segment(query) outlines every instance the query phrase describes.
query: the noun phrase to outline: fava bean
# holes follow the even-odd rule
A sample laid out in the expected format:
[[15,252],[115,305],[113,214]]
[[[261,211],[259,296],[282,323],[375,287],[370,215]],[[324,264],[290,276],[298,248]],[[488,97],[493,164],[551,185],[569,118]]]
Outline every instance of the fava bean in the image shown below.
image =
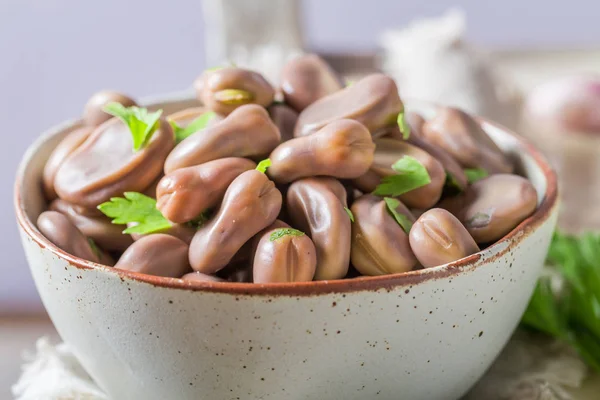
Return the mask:
[[281,135],[281,143],[286,142],[294,137],[294,130],[298,117],[298,113],[291,108],[286,105],[282,104],[274,104],[269,107],[268,111],[273,122],[278,128]]
[[447,211],[439,208],[434,208],[421,215],[413,225],[409,235],[410,245],[413,252],[422,266],[426,268],[446,264],[468,256],[479,251],[479,248],[467,230],[460,222],[457,218]]
[[[352,224],[352,236],[351,259],[352,265],[363,275],[373,276],[404,272],[410,271],[416,264],[417,260],[410,247],[408,235],[390,213],[384,200],[372,195],[364,195],[356,200],[351,208],[355,220]],[[396,212],[405,216],[409,222],[413,222],[414,218],[405,206],[400,201]]]
[[[312,240],[316,248],[317,256],[317,264],[315,276],[315,280],[339,279],[345,276],[348,270],[350,254],[350,241],[351,221],[345,209],[346,205],[345,190],[340,182],[332,178],[318,177],[316,178],[306,178],[296,181],[289,187],[286,198],[287,209],[295,227],[306,233]],[[343,193],[342,198],[338,197]]]
[[272,181],[268,179],[266,175],[256,170],[251,170],[243,173],[233,180],[226,193],[219,209],[211,220],[199,228],[194,237],[190,246],[189,259],[194,270],[208,274],[213,274],[226,266],[242,246],[257,233],[275,220],[281,209],[282,197]]
[[99,125],[111,119],[113,116],[103,111],[103,108],[108,104],[114,102],[119,103],[126,107],[135,106],[136,102],[130,97],[124,94],[114,91],[108,90],[104,90],[94,94],[85,105],[83,115],[83,120],[86,125],[94,127]]
[[365,173],[373,161],[374,144],[368,131],[362,124],[352,120],[339,120],[330,123],[312,135],[293,139],[279,145],[271,154],[271,166],[268,171],[269,176],[279,183],[287,183],[305,177],[324,175],[342,178],[355,178]]
[[265,107],[272,103],[275,93],[274,89],[265,79],[261,74],[248,70],[235,67],[228,67],[206,71],[195,81],[194,85],[197,97],[207,108],[219,114],[225,115],[229,114],[239,107],[246,104],[257,104],[260,106]]
[[287,62],[282,71],[281,84],[281,88],[286,102],[297,111],[300,112],[316,101],[326,96],[336,92],[342,89],[343,85],[340,79],[328,64],[321,58],[313,53],[296,57]]
[[398,89],[394,81],[388,76],[381,74],[372,74],[339,91],[322,98],[309,106],[300,113],[295,130],[295,137],[311,135],[333,121],[341,119],[352,119],[362,123],[374,136],[396,124],[397,116],[403,109],[403,104],[398,94]]
[[247,105],[238,108],[222,121],[212,126],[206,128],[201,132],[191,135],[176,146],[166,159],[164,170],[167,174],[181,168],[197,165],[220,158],[233,157],[244,157],[261,159],[268,155],[280,142],[279,130],[271,120],[265,109],[256,105]]
[[209,275],[198,272],[191,272],[182,276],[181,279],[185,281],[189,281],[210,282],[225,282],[225,280],[213,275]]
[[115,268],[158,276],[178,278],[182,276],[191,270],[188,260],[188,245],[182,241],[173,236],[164,234],[152,234],[141,238],[133,243],[121,256],[115,266]]

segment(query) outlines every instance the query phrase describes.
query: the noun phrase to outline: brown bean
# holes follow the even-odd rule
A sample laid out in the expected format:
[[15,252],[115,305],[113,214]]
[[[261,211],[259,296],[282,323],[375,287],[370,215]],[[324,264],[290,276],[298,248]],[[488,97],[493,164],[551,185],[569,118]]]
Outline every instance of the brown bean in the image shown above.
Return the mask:
[[79,213],[77,209],[71,204],[61,199],[56,199],[49,205],[49,209],[64,214],[82,233],[85,236],[92,239],[102,248],[109,251],[124,251],[127,247],[133,243],[131,236],[123,233],[124,227],[120,225],[111,224],[111,220],[104,216],[92,217]]
[[449,107],[438,108],[437,113],[433,119],[426,121],[422,130],[425,139],[434,144],[444,149],[449,153],[465,168],[484,168],[489,174],[502,173],[509,173],[513,171],[513,166],[510,160],[487,134],[476,120],[466,113],[458,109]]
[[531,182],[520,176],[508,174],[498,174],[489,176],[470,185],[465,192],[455,197],[447,199],[440,203],[440,207],[445,208],[457,217],[467,229],[477,243],[491,243],[501,238],[534,212],[537,205],[537,193]]
[[[417,261],[410,247],[408,235],[390,213],[384,200],[372,195],[364,195],[356,200],[351,208],[355,220],[352,224],[352,238],[351,257],[352,265],[363,275],[373,276],[390,274],[410,271],[415,265]],[[396,210],[399,214],[403,214],[412,222],[414,218],[406,207],[401,202]]]
[[182,276],[181,279],[185,281],[211,282],[225,282],[225,280],[213,275],[204,274],[199,272],[191,272]]
[[124,252],[116,264],[115,268],[141,273],[158,276],[178,278],[182,276],[191,270],[188,260],[188,245],[173,236],[164,234],[151,234],[136,241]]
[[368,130],[361,124],[352,120],[339,120],[330,123],[314,134],[306,137],[301,137],[290,140],[278,146],[270,155],[271,163],[268,173],[277,183],[287,183],[305,177],[325,175],[343,178],[355,178],[365,173],[369,168],[373,160],[374,145]]
[[441,196],[446,178],[445,172],[441,163],[427,152],[406,142],[390,138],[382,138],[374,140],[376,146],[373,164],[367,173],[353,181],[355,186],[363,192],[373,192],[383,177],[398,174],[392,169],[392,165],[398,160],[405,156],[409,156],[418,160],[426,169],[431,179],[430,183],[399,196],[400,200],[409,207],[426,209],[431,207],[437,203]]
[[43,174],[43,187],[46,198],[50,201],[58,197],[54,188],[54,182],[56,173],[62,164],[66,159],[72,153],[89,137],[93,130],[93,127],[82,127],[72,131],[54,148],[44,167]]
[[314,133],[333,121],[341,119],[352,119],[363,124],[373,135],[377,135],[380,131],[396,124],[397,116],[403,109],[403,104],[398,94],[398,90],[394,81],[388,76],[381,74],[372,74],[341,90],[325,97],[313,103],[300,113],[294,133],[296,137],[309,135]]
[[223,115],[228,115],[237,108],[245,104],[257,104],[260,106],[265,107],[272,103],[275,93],[274,89],[266,80],[262,75],[256,72],[235,67],[227,67],[215,70],[205,71],[194,83],[197,98],[209,109]]
[[298,117],[298,113],[291,108],[283,104],[273,104],[268,109],[271,119],[278,128],[281,135],[281,143],[286,142],[294,137],[294,130]]
[[281,88],[286,102],[297,111],[300,112],[316,101],[324,97],[340,90],[344,87],[341,80],[329,65],[321,58],[314,54],[308,54],[293,58],[285,64],[282,71],[281,84]]
[[409,235],[410,245],[413,252],[423,267],[427,268],[441,265],[455,261],[475,253],[479,251],[479,248],[469,233],[456,217],[447,211],[439,208],[435,208],[425,212],[413,225]]
[[97,263],[101,262],[98,254],[94,252],[88,240],[66,216],[56,211],[45,211],[40,214],[37,221],[37,226],[41,233],[51,242],[64,251],[76,257]]
[[166,218],[176,223],[183,223],[193,220],[203,212],[218,205],[232,181],[242,173],[255,168],[256,164],[248,159],[231,157],[211,161],[195,166],[178,169],[166,175],[157,186],[157,207]]
[[83,120],[86,125],[94,127],[99,125],[111,119],[113,116],[103,111],[104,106],[112,102],[116,102],[121,104],[126,107],[135,106],[136,102],[130,97],[124,94],[115,91],[107,90],[103,90],[96,93],[89,99],[84,108],[83,116]]
[[253,283],[286,282],[304,282],[313,280],[316,269],[317,258],[315,246],[309,237],[302,232],[288,228],[276,228],[264,233],[259,241],[253,261]]
[[268,179],[266,175],[256,170],[249,170],[236,177],[227,190],[220,208],[210,221],[200,227],[193,238],[190,248],[189,259],[194,270],[209,274],[213,274],[226,266],[242,246],[257,233],[275,220],[281,208],[282,198],[281,194],[276,188],[273,182]]
[[237,109],[222,121],[205,129],[200,133],[193,134],[177,145],[166,159],[164,170],[166,174],[181,168],[197,165],[220,158],[233,157],[244,157],[260,159],[269,154],[280,143],[280,136],[279,131],[264,108],[256,105],[246,105]]
[[137,152],[132,151],[132,137],[128,127],[120,119],[115,118],[96,129],[88,139],[67,158],[56,173],[55,182],[55,188],[59,196],[68,202],[91,208],[116,196],[120,196],[127,191],[141,192],[149,186],[161,173],[163,163],[174,144],[174,135],[171,127],[164,119],[160,119],[159,126],[145,146]]
[[157,189],[158,185],[164,176],[161,172],[158,176],[142,193],[147,196],[152,198],[155,199],[157,198]]
[[[322,177],[306,178],[296,181],[289,187],[286,199],[287,208],[294,226],[306,233],[312,240],[316,248],[317,254],[317,266],[314,279],[318,280],[339,279],[343,278],[348,271],[350,254],[350,242],[351,222],[345,209],[346,205],[346,196],[339,197],[345,190],[340,182],[332,178]],[[332,190],[332,186],[338,187]]]

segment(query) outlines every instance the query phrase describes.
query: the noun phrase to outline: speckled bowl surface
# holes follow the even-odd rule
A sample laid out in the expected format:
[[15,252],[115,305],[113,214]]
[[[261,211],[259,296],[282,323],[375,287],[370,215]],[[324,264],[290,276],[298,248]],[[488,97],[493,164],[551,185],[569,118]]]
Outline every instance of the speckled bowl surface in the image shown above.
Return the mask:
[[[506,343],[524,311],[541,268],[557,218],[557,179],[541,155],[531,146],[496,124],[482,120],[482,126],[503,149],[511,154],[537,189],[540,208],[499,242],[479,253],[447,265],[403,274],[347,280],[286,284],[249,284],[188,282],[116,270],[78,259],[58,249],[42,236],[33,223],[45,206],[40,185],[43,165],[54,147],[80,121],[69,121],[46,132],[29,148],[20,167],[15,188],[15,206],[23,245],[38,291],[61,337],[72,347],[84,367],[112,399],[294,399],[362,399],[445,400],[458,399],[478,380]],[[164,98],[149,105],[169,113],[196,104],[191,100]],[[430,117],[436,108],[422,104],[407,104]]]

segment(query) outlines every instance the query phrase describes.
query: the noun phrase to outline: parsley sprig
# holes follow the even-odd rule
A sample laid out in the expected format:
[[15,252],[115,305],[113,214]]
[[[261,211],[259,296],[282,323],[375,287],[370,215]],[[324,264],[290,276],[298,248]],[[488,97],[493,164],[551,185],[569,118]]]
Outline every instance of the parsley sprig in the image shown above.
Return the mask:
[[170,228],[173,224],[164,217],[156,207],[156,200],[152,198],[136,192],[124,192],[124,198],[118,197],[113,198],[109,201],[99,205],[98,209],[107,216],[112,218],[112,224],[134,224],[123,231],[124,235],[133,233],[142,234],[146,234],[155,232]]
[[467,168],[469,169],[464,169],[464,172],[466,176],[469,183],[473,183],[484,178],[488,176],[489,174],[485,169],[481,168]]
[[405,215],[398,212],[396,207],[400,206],[400,201],[396,199],[388,197],[385,197],[384,200],[386,204],[388,210],[397,222],[408,235],[413,225],[409,218]]
[[270,236],[270,241],[275,241],[285,236],[303,236],[306,234],[305,233],[296,229],[292,228],[280,228],[273,231]]
[[591,367],[600,372],[600,233],[588,233],[576,236],[556,232],[553,238],[547,259],[550,270],[562,277],[562,289],[555,290],[551,276],[542,276],[539,281],[522,320],[522,324],[562,340],[570,344]]
[[216,114],[210,111],[202,114],[196,118],[186,126],[184,127],[179,126],[174,120],[168,120],[173,129],[175,136],[176,143],[180,143],[182,141],[193,134],[205,128],[211,120]]
[[133,141],[133,152],[138,151],[148,143],[152,135],[158,126],[158,121],[162,113],[162,109],[155,112],[150,112],[145,108],[141,108],[136,106],[126,107],[119,103],[115,102],[111,102],[103,108],[104,111],[122,120],[128,127],[131,133]]
[[390,167],[397,173],[384,177],[373,193],[379,196],[386,196],[395,197],[428,184],[432,181],[426,169],[416,158],[409,156],[404,156],[397,161]]

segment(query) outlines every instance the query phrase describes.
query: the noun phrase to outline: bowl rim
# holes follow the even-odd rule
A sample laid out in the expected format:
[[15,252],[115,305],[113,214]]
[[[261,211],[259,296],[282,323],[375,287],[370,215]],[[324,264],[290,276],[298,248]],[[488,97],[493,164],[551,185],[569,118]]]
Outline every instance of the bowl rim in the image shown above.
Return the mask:
[[[502,125],[481,117],[475,117],[480,125],[487,124],[516,140],[519,148],[531,157],[546,179],[546,191],[536,211],[494,244],[482,251],[492,252],[490,257],[477,264],[481,258],[482,252],[477,253],[450,263],[431,268],[380,276],[361,276],[356,278],[305,282],[276,283],[257,284],[253,283],[185,281],[181,279],[156,276],[119,269],[102,265],[73,256],[60,249],[44,237],[33,222],[27,217],[21,194],[21,183],[28,164],[45,141],[76,125],[78,120],[69,120],[52,128],[29,146],[19,166],[14,187],[14,205],[17,221],[23,231],[41,248],[45,248],[77,269],[95,270],[113,274],[122,280],[149,284],[154,286],[174,289],[231,294],[236,296],[245,295],[262,296],[267,295],[298,296],[365,291],[390,290],[396,287],[412,286],[423,282],[454,277],[469,268],[480,268],[507,252],[548,219],[557,205],[558,193],[556,174],[540,151],[528,141]],[[184,99],[166,96],[151,99],[165,103]]]

